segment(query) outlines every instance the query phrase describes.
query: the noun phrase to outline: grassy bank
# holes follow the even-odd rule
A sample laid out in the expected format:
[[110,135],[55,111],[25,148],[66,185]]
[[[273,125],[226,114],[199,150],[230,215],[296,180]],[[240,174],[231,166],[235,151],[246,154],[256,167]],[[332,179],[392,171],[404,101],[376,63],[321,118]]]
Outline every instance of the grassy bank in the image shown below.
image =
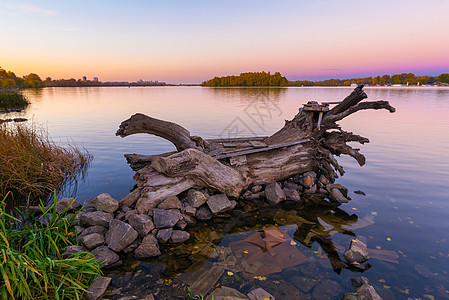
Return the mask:
[[8,124],[4,123],[0,125],[0,197],[5,196],[8,191],[29,198],[46,198],[54,190],[60,189],[64,184],[74,180],[80,175],[84,175],[92,158],[90,154],[71,145],[64,147],[59,146],[52,141],[46,131],[34,124]]
[[74,237],[74,232],[72,224],[75,215],[56,214],[56,204],[47,210],[41,203],[41,210],[46,222],[41,222],[31,214],[21,213],[19,219],[5,213],[5,205],[4,200],[0,204],[0,299],[80,299],[94,278],[101,275],[99,263],[91,253],[83,252],[74,253],[68,257],[63,255],[63,251],[66,246],[73,244],[70,237]]
[[28,98],[20,93],[12,91],[0,91],[0,109],[22,109],[26,108],[29,104]]

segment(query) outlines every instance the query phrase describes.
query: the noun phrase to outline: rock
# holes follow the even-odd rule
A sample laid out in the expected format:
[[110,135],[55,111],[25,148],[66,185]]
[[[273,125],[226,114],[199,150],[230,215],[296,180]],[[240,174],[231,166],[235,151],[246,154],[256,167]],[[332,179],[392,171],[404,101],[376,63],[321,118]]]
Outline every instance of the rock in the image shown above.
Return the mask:
[[59,214],[63,213],[67,208],[67,212],[71,212],[79,210],[81,208],[81,204],[78,202],[73,198],[63,198],[59,200],[58,201],[56,205],[56,212]]
[[301,198],[297,190],[293,189],[288,189],[284,188],[283,191],[285,195],[287,200],[289,200],[297,202],[301,201]]
[[137,231],[140,237],[143,237],[147,235],[155,228],[154,224],[150,216],[142,214],[133,214],[129,217],[128,221],[131,226]]
[[183,203],[181,210],[183,213],[189,216],[195,216],[197,209],[192,206],[188,203]]
[[287,182],[287,181],[283,183],[283,188],[285,193],[285,189],[293,190],[297,190],[299,187],[299,185],[295,183],[291,182]]
[[205,221],[212,219],[213,216],[212,213],[209,208],[205,205],[204,205],[200,207],[199,207],[196,212],[195,216],[198,220]]
[[176,223],[180,220],[182,216],[180,212],[177,210],[167,210],[155,208],[154,210],[153,208],[153,218],[155,227],[159,229],[162,228],[167,228],[174,227]]
[[113,251],[111,250],[106,246],[100,246],[91,251],[91,253],[96,257],[94,258],[101,260],[105,260],[100,264],[100,268],[108,266],[115,263],[119,260],[119,256]]
[[234,300],[238,299],[245,300],[249,299],[245,295],[234,289],[229,287],[224,286],[220,286],[222,287],[216,289],[210,294],[210,298],[211,298],[215,300]]
[[265,192],[253,193],[249,191],[246,191],[242,197],[246,200],[250,201],[260,199],[260,194]]
[[157,234],[157,239],[162,243],[166,243],[170,238],[173,232],[173,228],[167,228],[165,229],[160,229]]
[[343,195],[340,191],[341,190],[335,189],[337,188],[331,188],[329,197],[330,199],[339,203],[346,203],[350,201],[344,196]]
[[76,225],[75,228],[75,232],[77,235],[79,237],[85,229],[84,227]]
[[228,211],[228,210],[232,208],[233,204],[228,198],[226,194],[219,194],[208,197],[207,202],[206,202],[208,206],[213,214],[217,214]]
[[251,192],[255,194],[260,193],[258,192],[262,191],[263,187],[260,185],[256,185],[251,188]]
[[92,200],[91,205],[97,209],[97,210],[109,213],[113,213],[114,212],[118,209],[119,205],[118,201],[110,196],[110,195],[106,193],[102,193],[96,197]]
[[138,189],[136,189],[127,195],[119,201],[119,207],[121,208],[126,207],[130,207],[139,199],[140,195],[140,189],[136,188]]
[[115,251],[115,252],[119,252],[132,243],[138,237],[138,233],[133,229],[131,225],[118,220],[112,220],[110,223],[109,229],[106,234],[105,237],[106,242],[109,248]]
[[154,236],[150,234],[145,237],[140,245],[134,252],[136,258],[147,258],[157,256],[161,254],[157,240]]
[[354,286],[356,288],[360,287],[365,284],[369,284],[369,279],[365,277],[361,276],[363,277],[352,278],[351,280],[352,286]]
[[125,212],[125,221],[128,221],[131,216],[135,214],[139,214],[140,213],[136,210],[129,210]]
[[315,194],[317,190],[317,185],[313,184],[311,187],[307,188],[306,188],[304,192],[308,194]]
[[179,229],[184,230],[187,226],[188,225],[186,221],[184,219],[180,219],[176,224],[175,226],[178,228],[181,228]]
[[182,204],[177,197],[178,196],[172,196],[167,198],[164,201],[158,205],[158,208],[163,209],[180,209],[182,205]]
[[294,276],[289,279],[290,282],[303,292],[305,293],[309,293],[316,283],[316,280],[314,280],[311,278],[299,276]]
[[121,251],[126,254],[133,252],[140,244],[140,243],[139,239],[136,239],[136,240]]
[[341,299],[342,300],[380,300],[382,299],[371,285],[369,285],[369,280],[365,277],[360,277],[351,279],[353,287],[356,287],[355,292],[350,293],[346,293]]
[[261,288],[256,288],[258,289],[253,290],[249,293],[247,295],[250,300],[261,300],[261,299],[265,300],[269,299],[270,300],[275,300],[274,296],[273,296]]
[[114,214],[114,218],[118,220],[123,221],[125,220],[125,213],[120,211],[116,211]]
[[319,179],[318,182],[323,186],[325,186],[331,183],[329,179],[324,175],[322,174]]
[[109,285],[111,281],[111,277],[104,277],[100,276],[102,277],[96,277],[93,281],[89,288],[88,288],[86,293],[84,293],[84,297],[88,300],[96,300],[102,297]]
[[85,235],[79,239],[80,243],[81,243],[88,249],[92,249],[104,244],[105,239],[103,235],[96,233],[90,233],[92,234]]
[[190,238],[190,234],[188,232],[180,230],[173,230],[173,231],[171,235],[170,242],[173,243],[181,243],[189,239]]
[[92,205],[92,201],[94,198],[95,197],[92,197],[85,199],[83,203],[82,202],[83,208],[83,210],[89,207],[93,207]]
[[88,235],[93,234],[91,233],[96,233],[104,236],[107,230],[108,229],[104,227],[99,225],[95,225],[97,226],[91,226],[85,229],[78,237],[80,239],[85,236]]
[[368,260],[369,258],[367,247],[367,245],[359,239],[353,239],[351,242],[349,250],[343,255],[346,260],[351,264],[356,263],[362,263]]
[[113,220],[113,216],[112,213],[108,213],[101,211],[95,211],[93,212],[85,213],[81,215],[80,220],[81,224],[90,226],[94,226],[99,225],[105,227],[109,227],[109,222]]
[[328,280],[326,280],[316,285],[312,292],[313,299],[338,299],[340,296],[344,291],[340,284],[334,281]]
[[187,224],[188,225],[195,225],[196,223],[196,219],[194,217],[186,215],[187,214],[183,214],[182,216],[182,220],[184,220]]
[[192,189],[189,189],[186,200],[192,207],[197,208],[204,204],[206,202],[207,198],[202,192]]
[[287,199],[282,189],[278,183],[276,182],[272,182],[267,185],[265,189],[265,195],[268,201],[271,205],[275,205]]
[[66,253],[70,253],[83,252],[87,251],[87,250],[84,246],[78,245],[71,245],[66,247],[63,253],[66,254]]

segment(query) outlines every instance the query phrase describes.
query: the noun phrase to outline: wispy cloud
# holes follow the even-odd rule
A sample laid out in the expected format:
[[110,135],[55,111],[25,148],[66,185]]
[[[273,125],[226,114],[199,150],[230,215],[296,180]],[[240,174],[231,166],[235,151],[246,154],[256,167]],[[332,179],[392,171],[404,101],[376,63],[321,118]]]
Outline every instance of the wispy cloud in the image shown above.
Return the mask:
[[9,6],[10,8],[22,11],[23,12],[31,13],[35,13],[47,15],[55,15],[59,12],[56,11],[43,8],[36,6],[33,4],[29,4],[23,3],[25,4],[13,4]]

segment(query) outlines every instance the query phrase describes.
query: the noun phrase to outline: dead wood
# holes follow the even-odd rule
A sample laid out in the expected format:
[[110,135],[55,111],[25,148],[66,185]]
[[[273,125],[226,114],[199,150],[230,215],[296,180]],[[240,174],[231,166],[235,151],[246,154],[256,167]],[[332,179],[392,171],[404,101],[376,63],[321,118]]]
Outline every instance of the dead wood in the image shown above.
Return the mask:
[[143,195],[137,202],[137,210],[147,212],[165,198],[179,193],[194,186],[202,186],[225,193],[229,196],[236,197],[251,184],[262,184],[280,180],[309,171],[320,171],[333,182],[338,173],[344,174],[343,167],[339,165],[335,157],[344,154],[353,157],[362,166],[365,162],[365,157],[357,150],[346,143],[351,142],[368,143],[369,139],[342,130],[336,122],[360,110],[375,109],[385,109],[392,113],[396,110],[386,101],[360,102],[367,97],[361,84],[346,98],[330,110],[328,103],[309,102],[299,109],[298,114],[281,129],[269,137],[263,137],[228,139],[213,139],[205,140],[200,137],[191,136],[188,130],[177,124],[157,119],[141,114],[136,114],[121,124],[116,135],[123,137],[138,133],[147,133],[156,135],[171,141],[179,151],[155,155],[126,154],[127,161],[138,170],[134,178]]

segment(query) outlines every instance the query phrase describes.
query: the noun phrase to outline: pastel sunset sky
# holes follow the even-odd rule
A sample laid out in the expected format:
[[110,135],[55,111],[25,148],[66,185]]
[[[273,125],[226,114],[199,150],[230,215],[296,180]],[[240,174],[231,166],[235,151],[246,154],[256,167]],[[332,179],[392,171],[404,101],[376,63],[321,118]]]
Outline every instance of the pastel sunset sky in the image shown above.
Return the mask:
[[373,0],[367,1],[303,0],[289,1],[281,0],[173,1],[101,1],[0,1],[0,25],[2,29],[0,41],[0,66],[21,76],[33,72],[45,79],[97,77],[102,81],[158,80],[173,83],[198,83],[216,76],[237,75],[242,72],[261,71],[278,71],[290,80],[305,79],[346,78],[412,72],[418,75],[438,75],[449,71],[449,0]]

